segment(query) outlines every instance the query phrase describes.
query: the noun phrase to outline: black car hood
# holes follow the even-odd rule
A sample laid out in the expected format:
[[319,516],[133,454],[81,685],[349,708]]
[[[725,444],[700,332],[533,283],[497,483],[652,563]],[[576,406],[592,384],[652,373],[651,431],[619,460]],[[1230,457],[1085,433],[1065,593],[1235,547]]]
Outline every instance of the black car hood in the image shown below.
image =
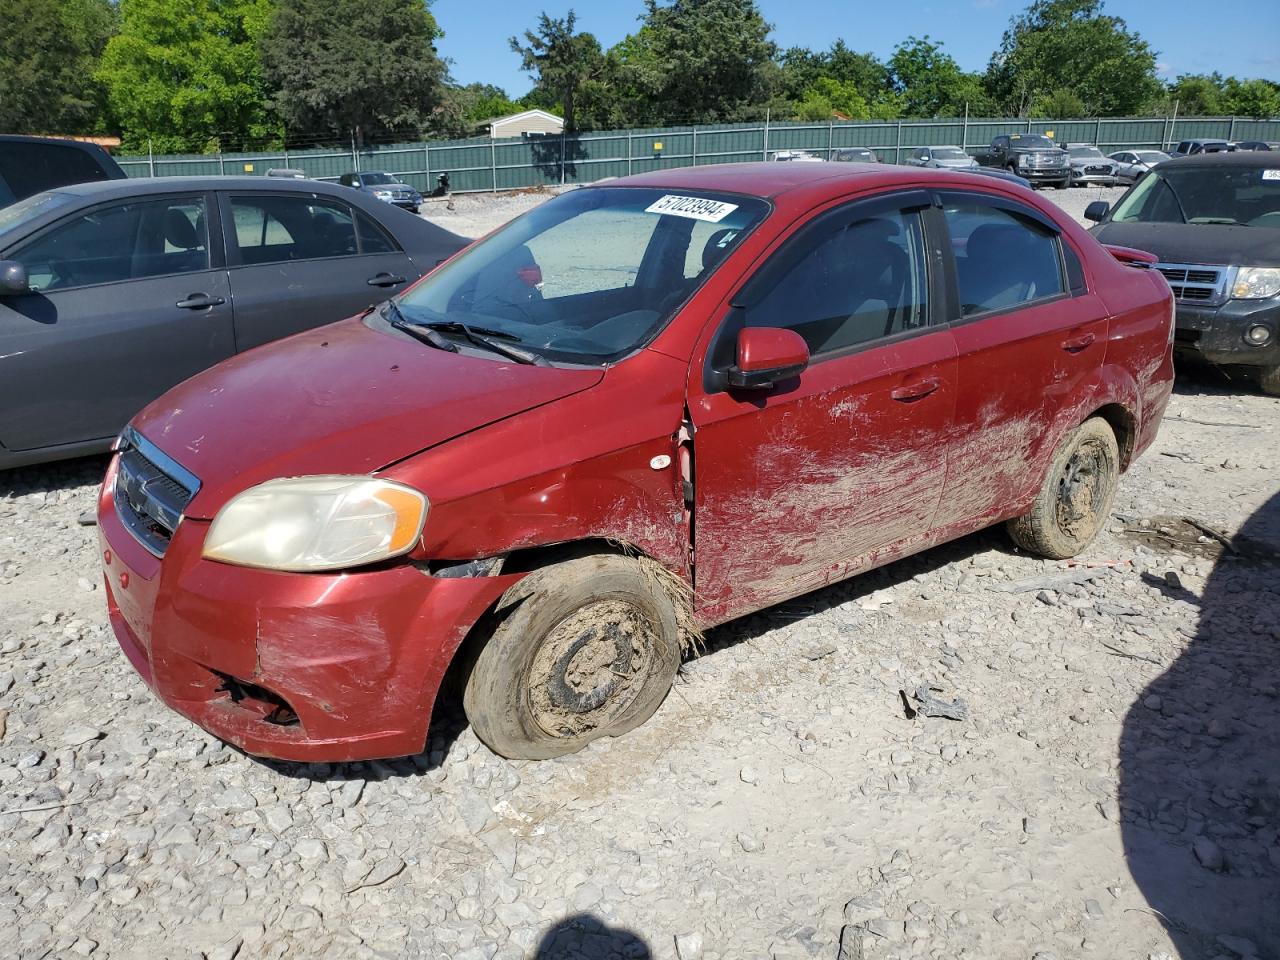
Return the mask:
[[1212,224],[1140,223],[1121,223],[1107,222],[1091,229],[1092,235],[1102,243],[1132,247],[1153,253],[1163,262],[1219,265],[1280,266],[1280,229]]

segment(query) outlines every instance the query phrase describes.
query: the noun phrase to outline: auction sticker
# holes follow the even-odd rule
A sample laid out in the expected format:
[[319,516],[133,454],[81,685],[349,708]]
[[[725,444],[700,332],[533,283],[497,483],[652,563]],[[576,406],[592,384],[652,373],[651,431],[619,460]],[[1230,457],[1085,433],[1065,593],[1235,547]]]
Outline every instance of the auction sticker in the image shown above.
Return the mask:
[[1262,180],[1280,180],[1280,169],[1263,169]]
[[665,195],[645,209],[647,212],[681,217],[714,223],[719,222],[739,207],[737,205],[703,198],[673,195]]

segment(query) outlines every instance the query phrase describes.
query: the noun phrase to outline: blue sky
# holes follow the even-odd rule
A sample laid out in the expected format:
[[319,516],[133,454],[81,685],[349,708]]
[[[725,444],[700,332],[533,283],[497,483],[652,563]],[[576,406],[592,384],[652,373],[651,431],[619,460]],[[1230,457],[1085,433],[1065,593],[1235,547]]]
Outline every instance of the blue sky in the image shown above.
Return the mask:
[[[896,43],[910,35],[928,35],[943,42],[946,50],[967,70],[983,70],[1010,18],[1027,6],[1023,0],[757,0],[780,45],[823,49],[840,36],[854,49],[887,57]],[[1280,80],[1280,4],[1275,0],[1109,0],[1105,12],[1122,17],[1156,49],[1162,75],[1211,72]],[[503,87],[513,96],[521,96],[532,85],[507,46],[507,38],[532,25],[541,9],[560,17],[571,7],[578,13],[579,28],[594,33],[606,48],[634,30],[644,5],[638,0],[533,0],[434,0],[432,11],[446,35],[438,45],[441,54],[453,60],[452,73],[457,82],[487,81]]]

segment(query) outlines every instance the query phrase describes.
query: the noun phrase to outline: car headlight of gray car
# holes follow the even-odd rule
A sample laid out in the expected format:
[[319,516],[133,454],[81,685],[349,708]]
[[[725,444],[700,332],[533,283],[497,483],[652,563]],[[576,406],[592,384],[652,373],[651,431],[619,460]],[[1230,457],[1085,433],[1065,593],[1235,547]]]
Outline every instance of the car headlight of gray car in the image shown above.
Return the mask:
[[1240,267],[1237,272],[1231,291],[1231,298],[1236,299],[1265,299],[1280,294],[1280,268],[1266,267]]

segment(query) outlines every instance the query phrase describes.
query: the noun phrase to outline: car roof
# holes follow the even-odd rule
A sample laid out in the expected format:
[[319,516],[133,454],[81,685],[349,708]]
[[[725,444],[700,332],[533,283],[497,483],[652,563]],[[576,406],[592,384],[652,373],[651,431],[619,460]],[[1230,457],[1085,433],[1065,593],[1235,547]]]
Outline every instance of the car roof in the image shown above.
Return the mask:
[[350,193],[340,190],[337,186],[321,181],[279,177],[271,178],[264,176],[190,176],[186,177],[142,177],[85,183],[57,187],[55,192],[106,200],[118,197],[222,189],[278,192],[327,193],[345,197]]
[[1280,156],[1275,156],[1273,152],[1261,151],[1239,151],[1201,154],[1177,157],[1158,164],[1161,169],[1184,168],[1197,166],[1214,167],[1266,169],[1280,167]]
[[920,168],[890,164],[855,164],[841,163],[781,164],[757,161],[753,162],[685,167],[640,174],[609,181],[604,186],[656,187],[666,189],[716,191],[742,194],[764,198],[775,198],[791,192],[826,184],[837,193],[841,186],[872,187],[903,185],[916,182],[930,173]]

